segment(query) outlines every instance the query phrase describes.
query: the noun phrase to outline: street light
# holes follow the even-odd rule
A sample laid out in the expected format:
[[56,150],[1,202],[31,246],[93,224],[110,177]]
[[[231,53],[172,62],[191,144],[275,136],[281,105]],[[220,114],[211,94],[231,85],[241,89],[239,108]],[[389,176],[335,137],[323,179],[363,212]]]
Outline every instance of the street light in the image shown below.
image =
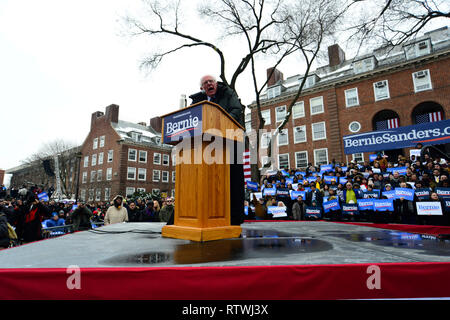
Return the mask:
[[81,162],[82,154],[81,152],[77,152],[75,156],[78,160],[78,162],[77,167],[78,165],[77,172],[76,190],[75,198],[77,204],[78,201],[79,191],[79,180],[80,172]]

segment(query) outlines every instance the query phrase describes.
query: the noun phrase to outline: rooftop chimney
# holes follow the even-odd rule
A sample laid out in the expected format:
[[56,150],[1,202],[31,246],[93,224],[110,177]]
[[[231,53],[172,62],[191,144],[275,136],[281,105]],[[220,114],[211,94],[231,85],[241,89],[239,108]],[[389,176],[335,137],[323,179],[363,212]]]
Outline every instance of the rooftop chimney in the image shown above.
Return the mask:
[[281,80],[282,81],[284,80],[283,73],[282,73],[277,69],[272,67],[272,68],[267,69],[267,78],[268,80],[267,87],[269,87],[275,84],[279,81]]
[[180,97],[179,109],[182,109],[186,107],[187,105],[187,103],[186,94],[182,94]]
[[161,132],[162,130],[162,119],[159,117],[155,117],[150,119],[150,126],[157,132]]
[[91,129],[94,128],[96,121],[96,120],[104,115],[104,113],[100,111],[95,111],[97,112],[92,113],[91,118]]
[[106,107],[106,121],[108,122],[112,122],[117,123],[119,118],[119,106],[115,104],[112,104]]
[[339,65],[343,62],[345,61],[345,53],[340,47],[338,44],[334,44],[334,45],[328,47],[329,67],[333,67]]

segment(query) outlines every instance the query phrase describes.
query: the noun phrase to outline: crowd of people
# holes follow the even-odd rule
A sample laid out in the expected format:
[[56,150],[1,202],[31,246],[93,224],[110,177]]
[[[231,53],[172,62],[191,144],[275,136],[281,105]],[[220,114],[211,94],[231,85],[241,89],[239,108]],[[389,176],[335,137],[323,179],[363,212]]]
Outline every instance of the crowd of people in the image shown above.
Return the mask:
[[[328,165],[316,167],[310,164],[304,171],[295,169],[291,170],[272,171],[262,177],[259,183],[247,183],[246,190],[246,208],[247,219],[268,220],[276,219],[289,220],[340,220],[363,221],[381,223],[424,224],[433,225],[450,225],[449,213],[450,209],[450,198],[449,179],[450,167],[445,159],[438,157],[432,157],[425,152],[423,159],[414,157],[408,158],[400,156],[394,161],[381,154],[376,154],[376,158],[358,165],[354,160],[347,164],[334,161]],[[440,202],[442,210],[441,215],[428,215],[417,212],[416,203],[421,201]],[[372,208],[368,210],[358,205],[365,199],[392,199],[392,207],[380,211]],[[412,198],[392,196],[397,188],[397,191],[406,189],[411,190]],[[275,207],[282,207],[285,214],[274,216],[270,210]]]
[[174,203],[173,198],[166,198],[161,201],[149,199],[128,199],[118,195],[110,202],[93,202],[58,200],[49,199],[49,201],[39,200],[38,195],[42,190],[35,186],[28,188],[24,186],[14,192],[4,193],[0,199],[0,249],[27,243],[43,239],[48,234],[61,234],[92,229],[97,226],[123,222],[168,222],[174,211]]

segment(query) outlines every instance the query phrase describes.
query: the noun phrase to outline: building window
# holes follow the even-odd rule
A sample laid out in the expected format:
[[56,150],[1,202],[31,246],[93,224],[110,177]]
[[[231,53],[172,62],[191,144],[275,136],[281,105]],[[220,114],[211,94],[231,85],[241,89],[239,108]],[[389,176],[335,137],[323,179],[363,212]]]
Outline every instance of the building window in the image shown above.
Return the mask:
[[87,172],[83,172],[82,175],[82,183],[86,183],[87,181]]
[[146,189],[144,188],[137,188],[137,192],[140,193],[145,193]]
[[107,162],[110,163],[113,161],[113,151],[115,150],[109,150],[108,153],[108,157]]
[[161,154],[159,153],[154,153],[153,162],[153,164],[160,165],[161,163]]
[[93,150],[97,149],[98,147],[98,138],[94,138],[93,143]]
[[267,98],[270,99],[279,96],[281,93],[281,86],[278,86],[270,88],[267,91]]
[[94,199],[94,189],[89,189],[88,201],[93,201]]
[[314,152],[314,156],[315,166],[324,165],[328,164],[328,152],[327,148],[322,148],[324,149],[315,149]]
[[165,183],[169,182],[169,172],[167,171],[162,171],[162,182],[166,182]]
[[136,178],[136,168],[132,167],[128,167],[127,170],[127,180],[135,180]]
[[162,164],[165,166],[169,166],[169,163],[170,159],[169,155],[165,154],[163,154],[163,160]]
[[152,181],[157,182],[161,181],[160,180],[160,170],[153,170],[153,174]]
[[310,109],[311,115],[319,114],[324,112],[323,97],[321,96],[319,97],[317,97],[310,99]]
[[347,107],[351,107],[360,105],[359,104],[358,93],[357,88],[353,88],[351,89],[345,90],[346,106]]
[[136,142],[140,142],[141,140],[142,134],[135,132],[131,132],[131,136],[132,140]]
[[289,154],[281,154],[279,155],[278,156],[278,166],[280,170],[283,169],[289,169]]
[[160,193],[160,189],[157,188],[153,188],[155,189],[152,189],[152,193]]
[[112,180],[112,168],[107,168],[106,175],[106,180]]
[[326,127],[325,122],[320,122],[316,123],[313,123],[312,126],[312,137],[313,141],[326,139]]
[[306,134],[306,125],[301,125],[303,126],[298,126],[293,128],[294,138],[294,143],[302,143],[307,141]]
[[101,193],[102,190],[99,188],[97,188],[96,191],[95,201],[100,201],[101,199],[101,195],[102,191]]
[[432,53],[431,52],[431,46],[430,39],[426,39],[426,40],[421,41],[405,46],[405,51],[406,57],[407,59],[411,59],[425,55]]
[[104,147],[105,143],[105,136],[101,136],[99,141],[99,145],[100,149],[102,147]]
[[84,164],[83,165],[85,168],[88,167],[89,163],[89,156],[85,156],[84,159]]
[[353,160],[357,162],[355,163],[363,163],[364,161],[364,154],[362,153],[354,153],[356,154],[352,154]]
[[105,188],[104,200],[107,201],[111,200],[110,199],[111,193],[111,188]]
[[172,182],[175,183],[176,175],[176,171],[172,171]]
[[279,133],[277,137],[277,141],[279,147],[280,146],[288,145],[289,141],[288,136],[288,129],[282,129]]
[[135,149],[129,149],[128,152],[128,161],[136,161],[137,157],[137,150]]
[[97,154],[93,154],[92,156],[91,165],[94,166],[97,164]]
[[98,164],[101,165],[103,164],[104,154],[103,152],[102,152],[98,154]]
[[385,99],[389,99],[390,97],[388,84],[388,80],[382,80],[384,81],[380,81],[373,83],[374,93],[375,101],[383,100]]
[[86,201],[86,189],[81,189],[80,192],[80,198],[82,201]]
[[286,116],[286,105],[284,105],[282,106],[276,107],[275,112],[276,118],[276,122],[280,122],[284,120]]
[[270,133],[264,132],[266,133],[262,133],[260,142],[261,144],[261,148],[268,148],[269,145],[271,140],[271,133]]
[[349,129],[352,133],[356,133],[360,131],[361,127],[361,125],[358,121],[354,121],[349,124]]
[[270,125],[271,123],[270,109],[266,109],[268,110],[262,110],[261,112],[262,118],[263,118],[265,122],[264,123],[265,127],[266,125]]
[[134,195],[133,194],[135,193],[135,188],[133,187],[126,187],[126,197],[130,197]]
[[415,92],[419,92],[432,89],[430,74],[429,70],[427,69],[428,70],[423,70],[413,73],[413,78],[414,88]]
[[353,63],[353,69],[355,74],[361,73],[373,70],[375,67],[375,61],[374,57],[370,57],[365,59],[357,61]]
[[139,153],[139,162],[146,163],[147,163],[147,151],[144,151],[140,150]]
[[102,170],[100,169],[101,170],[97,170],[97,181],[102,181]]
[[306,168],[308,165],[308,155],[307,151],[301,151],[295,153],[296,168]]
[[146,169],[144,168],[138,168],[138,180],[143,181],[147,180],[146,179]]
[[95,171],[91,171],[91,175],[90,180],[91,184],[93,182],[95,182],[96,178],[96,171],[94,170]]
[[302,118],[300,117],[305,117],[305,115],[304,102],[302,101],[295,103],[292,109],[292,113],[293,119]]
[[261,163],[262,167],[263,167],[269,163],[270,162],[270,158],[267,156],[262,156],[261,159]]

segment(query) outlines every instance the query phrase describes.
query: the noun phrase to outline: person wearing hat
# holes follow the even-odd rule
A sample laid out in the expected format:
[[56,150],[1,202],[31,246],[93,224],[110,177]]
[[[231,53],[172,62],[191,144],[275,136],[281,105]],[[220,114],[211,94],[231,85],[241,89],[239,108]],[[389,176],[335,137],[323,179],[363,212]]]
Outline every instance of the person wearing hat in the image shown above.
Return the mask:
[[161,209],[159,214],[159,218],[161,222],[168,222],[170,218],[174,213],[174,202],[173,198],[170,197],[166,199],[165,203]]
[[123,205],[123,198],[121,195],[117,195],[113,200],[113,205],[109,207],[105,215],[104,221],[104,225],[114,224],[117,223],[128,222],[128,213],[126,209]]
[[79,231],[88,230],[92,228],[91,221],[91,219],[93,215],[92,211],[88,208],[84,202],[78,202],[78,205],[76,209],[72,212],[71,217],[73,225],[73,230],[75,231]]

